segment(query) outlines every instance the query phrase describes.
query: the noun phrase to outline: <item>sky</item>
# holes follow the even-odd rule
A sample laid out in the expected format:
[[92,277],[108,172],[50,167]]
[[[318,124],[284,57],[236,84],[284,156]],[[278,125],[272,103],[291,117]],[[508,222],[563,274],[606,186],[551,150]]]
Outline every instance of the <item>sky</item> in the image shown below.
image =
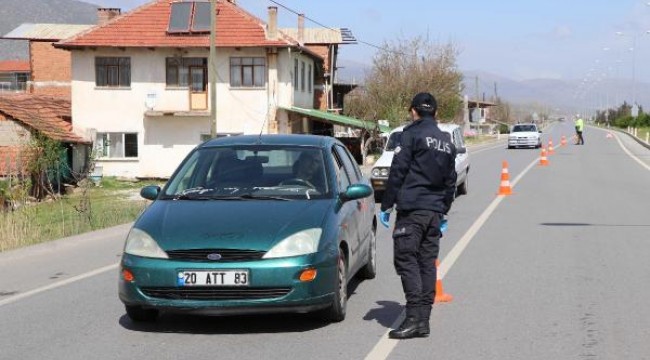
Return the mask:
[[[650,83],[650,9],[650,0],[634,0],[452,0],[276,0],[281,4],[306,16],[305,27],[320,27],[308,19],[333,28],[350,28],[360,44],[343,46],[339,55],[342,61],[349,64],[370,65],[378,49],[365,43],[380,46],[387,42],[423,36],[441,44],[452,43],[459,50],[458,64],[461,71],[481,71],[515,80],[538,79],[581,79],[587,83],[601,78],[626,79]],[[266,21],[268,6],[278,6],[267,0],[237,0],[238,5]],[[105,7],[118,7],[129,11],[149,0],[85,0]],[[279,27],[297,27],[297,16],[279,6]]]

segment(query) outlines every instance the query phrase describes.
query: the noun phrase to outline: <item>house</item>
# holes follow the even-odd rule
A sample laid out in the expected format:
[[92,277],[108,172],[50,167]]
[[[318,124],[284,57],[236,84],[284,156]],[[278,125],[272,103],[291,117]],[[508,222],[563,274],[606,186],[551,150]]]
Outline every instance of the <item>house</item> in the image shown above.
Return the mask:
[[24,75],[19,77],[22,91],[39,95],[60,96],[69,99],[71,92],[71,61],[70,52],[56,48],[52,45],[61,40],[75,35],[89,28],[93,25],[63,24],[35,24],[27,23],[21,25],[4,36],[3,39],[28,40],[30,58],[25,67]]
[[[75,132],[95,144],[97,165],[102,167],[103,174],[122,177],[167,178],[190,150],[210,136],[211,126],[208,82],[209,28],[209,2],[155,0],[56,44],[56,48],[70,51],[72,62],[72,114]],[[269,25],[249,13],[232,1],[218,1],[216,39],[217,137],[245,133],[282,133],[303,132],[302,122],[293,125],[288,112],[278,107],[297,107],[311,109],[314,105],[314,75],[324,60],[318,55],[277,29],[277,7],[269,7]]]
[[27,149],[33,137],[37,133],[48,138],[61,142],[66,151],[62,156],[63,164],[62,168],[68,171],[80,172],[84,165],[83,160],[73,164],[73,154],[88,145],[87,141],[72,132],[70,101],[59,97],[53,97],[29,94],[3,94],[0,98],[0,177],[23,174],[30,155]]
[[30,67],[28,61],[18,60],[6,60],[4,61],[0,61],[0,93],[11,92],[24,92],[27,87],[27,82],[30,76]]

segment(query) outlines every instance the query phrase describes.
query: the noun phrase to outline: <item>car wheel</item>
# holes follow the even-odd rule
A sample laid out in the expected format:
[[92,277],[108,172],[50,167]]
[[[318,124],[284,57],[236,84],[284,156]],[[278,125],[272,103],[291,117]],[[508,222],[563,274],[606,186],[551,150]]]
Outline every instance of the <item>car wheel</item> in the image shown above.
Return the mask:
[[507,146],[507,149],[513,149],[513,146]]
[[159,313],[159,311],[155,309],[146,309],[140,306],[136,306],[124,305],[128,316],[132,321],[137,322],[152,322],[156,320]]
[[376,229],[373,228],[370,235],[369,244],[367,263],[361,268],[360,275],[365,279],[374,279],[377,273],[376,252]]
[[326,309],[324,316],[326,320],[333,322],[339,322],[344,320],[346,315],[347,301],[347,270],[346,259],[342,249],[339,249],[339,254],[337,262],[337,281],[334,300],[330,308]]
[[382,191],[375,191],[374,194],[375,202],[377,203],[381,203],[383,196],[384,192]]
[[468,194],[468,171],[466,171],[465,179],[463,183],[462,183],[458,186],[457,193],[460,195],[464,195]]

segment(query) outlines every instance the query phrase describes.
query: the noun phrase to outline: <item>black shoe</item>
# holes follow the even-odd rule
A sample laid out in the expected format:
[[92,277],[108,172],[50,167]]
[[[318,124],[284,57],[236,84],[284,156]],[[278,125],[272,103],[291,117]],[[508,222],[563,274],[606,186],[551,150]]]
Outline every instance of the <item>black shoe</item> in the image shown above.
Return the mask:
[[429,325],[428,321],[420,320],[414,317],[407,317],[398,328],[389,332],[389,338],[394,339],[407,339],[417,337],[429,337]]

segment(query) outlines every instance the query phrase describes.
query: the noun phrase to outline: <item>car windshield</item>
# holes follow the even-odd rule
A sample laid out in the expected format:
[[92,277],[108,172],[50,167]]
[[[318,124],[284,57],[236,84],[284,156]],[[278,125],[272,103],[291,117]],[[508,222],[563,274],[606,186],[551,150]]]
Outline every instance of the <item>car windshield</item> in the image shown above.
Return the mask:
[[515,125],[513,128],[512,132],[537,132],[536,126],[534,125]]
[[400,131],[396,131],[391,134],[387,142],[385,150],[390,151],[394,151],[396,147],[400,146],[401,144],[401,138],[402,132]]
[[249,200],[253,199],[272,200],[316,199],[330,196],[323,154],[320,149],[311,147],[299,147],[247,145],[243,146],[203,148],[195,150],[183,163],[181,167],[172,177],[163,191],[163,198],[182,200]]

